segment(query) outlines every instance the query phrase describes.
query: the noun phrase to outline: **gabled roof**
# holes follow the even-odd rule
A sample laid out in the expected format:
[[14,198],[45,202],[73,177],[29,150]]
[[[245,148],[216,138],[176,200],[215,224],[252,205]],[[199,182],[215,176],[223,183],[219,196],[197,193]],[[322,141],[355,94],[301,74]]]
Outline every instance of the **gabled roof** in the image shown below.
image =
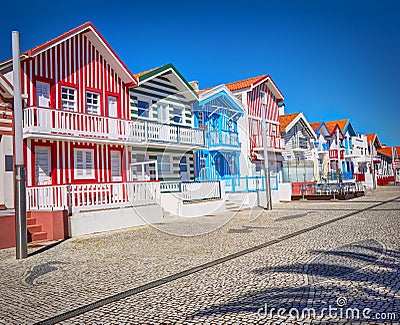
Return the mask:
[[244,111],[241,103],[228,88],[224,85],[220,85],[213,88],[206,90],[199,91],[200,95],[199,100],[199,107],[203,106],[217,99],[222,99],[225,104],[236,111],[232,113],[238,117],[244,115]]
[[[198,100],[198,94],[189,83],[176,68],[173,64],[170,63],[165,65],[135,74],[139,81],[138,86],[139,86],[146,82],[159,76],[171,74],[175,76],[175,80],[181,84],[181,89],[185,94],[185,97],[189,97],[191,101]],[[188,94],[190,96],[186,96]]]
[[226,84],[226,87],[233,92],[239,90],[244,90],[249,88],[251,89],[265,82],[272,86],[271,89],[274,93],[274,94],[278,99],[278,101],[282,101],[284,100],[284,96],[283,95],[277,86],[272,79],[269,74],[259,76],[246,79]]
[[326,122],[324,123],[329,127],[327,128],[331,128],[335,126],[333,125],[338,125],[343,134],[345,134],[347,130],[348,132],[349,130],[350,135],[354,136],[357,135],[357,134],[351,122],[350,123],[350,119],[345,119],[341,120],[338,120]]
[[[21,60],[36,56],[41,53],[79,34],[85,33],[89,40],[98,48],[102,50],[102,54],[109,62],[114,61],[117,71],[125,83],[130,84],[137,84],[137,80],[124,63],[114,51],[108,43],[91,22],[87,22],[45,43],[35,47],[21,54]],[[0,69],[5,66],[12,64],[12,59],[8,59],[0,64]]]
[[298,116],[299,116],[300,113],[295,113],[291,114],[287,114],[279,116],[279,121],[281,130],[286,130],[287,126]]
[[393,153],[393,148],[395,148],[395,153],[394,151],[395,157],[400,157],[400,146],[394,146],[396,147],[390,146],[390,147],[386,147],[377,149],[377,153],[378,151],[379,153],[389,157],[392,157]]
[[375,133],[371,133],[373,134],[366,134],[368,145],[371,143],[374,144],[376,142],[378,147],[381,147],[381,144],[377,134]]
[[279,117],[280,127],[281,131],[285,131],[287,133],[292,128],[299,122],[303,124],[311,137],[316,138],[316,135],[313,129],[306,119],[303,113],[294,113],[292,114],[288,114],[282,115]]
[[5,98],[7,99],[11,99],[13,96],[13,85],[9,82],[7,78],[5,78],[3,74],[0,73],[0,95]]
[[310,125],[314,131],[317,131],[318,130],[322,123],[323,122],[314,122],[310,123]]

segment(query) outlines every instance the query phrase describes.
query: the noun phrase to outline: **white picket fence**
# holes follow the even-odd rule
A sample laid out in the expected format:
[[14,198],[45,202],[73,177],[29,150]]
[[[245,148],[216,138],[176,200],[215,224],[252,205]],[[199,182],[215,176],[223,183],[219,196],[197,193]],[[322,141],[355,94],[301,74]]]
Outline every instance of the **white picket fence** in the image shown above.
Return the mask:
[[186,203],[195,201],[215,199],[221,199],[221,187],[219,181],[206,181],[204,182],[182,182],[181,187],[182,197],[183,203]]
[[73,212],[84,209],[98,209],[111,207],[135,205],[152,204],[160,202],[160,186],[159,182],[122,182],[120,183],[86,184],[81,184],[54,186],[40,186],[27,188],[27,211],[38,210],[59,210],[68,209]]

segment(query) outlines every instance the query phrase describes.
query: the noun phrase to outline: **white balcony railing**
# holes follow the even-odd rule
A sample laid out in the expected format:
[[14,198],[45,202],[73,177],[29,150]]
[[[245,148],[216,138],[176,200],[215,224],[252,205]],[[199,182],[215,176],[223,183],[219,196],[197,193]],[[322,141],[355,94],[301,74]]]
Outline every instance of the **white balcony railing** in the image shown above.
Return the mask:
[[141,120],[133,121],[95,115],[84,114],[70,111],[34,107],[24,108],[23,123],[24,137],[28,137],[38,135],[75,137],[96,139],[100,141],[120,141],[133,143],[144,142],[159,142],[199,146],[205,146],[205,141],[204,130],[184,126],[164,124],[153,121]]
[[159,202],[160,198],[160,187],[159,182],[123,182],[119,183],[85,184],[27,187],[27,211],[38,210],[59,210],[68,209],[72,212],[83,209],[98,209],[117,206],[132,205],[153,204]]
[[[267,147],[269,148],[283,150],[285,147],[285,141],[284,139],[279,137],[274,137],[268,136],[266,137],[267,143]],[[262,135],[258,135],[253,138],[255,141],[255,148],[260,149],[264,148],[263,147],[263,144]]]

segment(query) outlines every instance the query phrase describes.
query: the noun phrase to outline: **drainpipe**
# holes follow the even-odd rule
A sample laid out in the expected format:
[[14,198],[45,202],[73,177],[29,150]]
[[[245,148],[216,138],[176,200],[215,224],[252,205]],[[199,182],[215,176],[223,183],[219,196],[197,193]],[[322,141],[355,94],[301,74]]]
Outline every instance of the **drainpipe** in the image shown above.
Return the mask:
[[21,87],[20,58],[20,41],[19,32],[13,30],[12,35],[12,46],[13,68],[14,107],[14,130],[15,166],[14,178],[15,180],[15,207],[16,229],[16,259],[23,259],[27,258],[27,235],[26,212],[26,175],[24,163],[23,150],[22,100]]

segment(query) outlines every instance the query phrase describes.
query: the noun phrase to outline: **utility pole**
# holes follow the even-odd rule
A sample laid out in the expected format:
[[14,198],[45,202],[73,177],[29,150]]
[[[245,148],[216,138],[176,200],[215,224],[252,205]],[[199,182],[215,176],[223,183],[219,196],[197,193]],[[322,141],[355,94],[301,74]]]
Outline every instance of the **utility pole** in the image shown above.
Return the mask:
[[19,32],[13,30],[12,35],[12,47],[13,69],[14,107],[14,139],[15,161],[14,177],[15,179],[15,207],[16,229],[16,259],[23,259],[27,257],[27,235],[26,212],[26,182],[24,161],[23,154],[23,137],[22,114],[21,74],[20,73],[20,41]]
[[265,177],[266,193],[266,204],[265,209],[270,210],[272,210],[272,204],[271,195],[270,182],[269,165],[268,156],[266,128],[266,105],[262,104],[262,136],[263,140],[264,162],[264,173]]
[[341,151],[340,146],[339,128],[337,128],[336,131],[337,144],[338,164],[337,169],[338,179],[338,183],[341,184],[342,182],[342,177],[341,172],[342,174],[341,168],[341,164],[340,155]]
[[373,186],[374,191],[376,188],[376,184],[375,171],[375,167],[373,159],[373,148],[372,141],[370,141],[370,156],[372,172]]

